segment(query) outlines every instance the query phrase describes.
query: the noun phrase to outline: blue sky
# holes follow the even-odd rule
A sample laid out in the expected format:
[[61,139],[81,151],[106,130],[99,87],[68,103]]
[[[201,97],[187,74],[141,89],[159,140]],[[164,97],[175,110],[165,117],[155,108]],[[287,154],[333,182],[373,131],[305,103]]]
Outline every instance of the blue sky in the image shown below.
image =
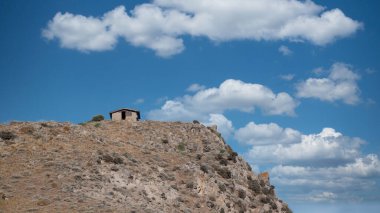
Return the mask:
[[259,171],[268,170],[279,195],[297,212],[307,212],[307,208],[332,212],[349,212],[343,204],[350,203],[352,212],[356,212],[355,208],[378,208],[380,197],[379,183],[380,171],[379,157],[380,115],[380,63],[378,59],[380,46],[380,26],[377,9],[380,5],[377,1],[336,0],[328,1],[239,0],[201,1],[158,0],[154,1],[40,1],[2,1],[0,3],[0,52],[0,122],[54,120],[58,121],[83,122],[98,114],[108,116],[108,112],[121,107],[135,108],[141,110],[143,119],[191,121],[197,119],[206,124],[216,123],[229,143]]

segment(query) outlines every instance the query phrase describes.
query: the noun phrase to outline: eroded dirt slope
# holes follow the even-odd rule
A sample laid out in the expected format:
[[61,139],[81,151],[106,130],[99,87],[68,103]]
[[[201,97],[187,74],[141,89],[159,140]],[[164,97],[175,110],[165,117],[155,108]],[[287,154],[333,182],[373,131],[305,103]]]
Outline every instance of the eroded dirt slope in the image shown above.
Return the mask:
[[249,165],[226,144],[217,131],[197,123],[163,122],[152,121],[122,122],[103,121],[79,125],[68,123],[46,122],[15,122],[5,125],[0,125],[0,212],[291,212],[285,203],[276,197],[274,187],[270,183],[267,174],[258,175],[253,173]]

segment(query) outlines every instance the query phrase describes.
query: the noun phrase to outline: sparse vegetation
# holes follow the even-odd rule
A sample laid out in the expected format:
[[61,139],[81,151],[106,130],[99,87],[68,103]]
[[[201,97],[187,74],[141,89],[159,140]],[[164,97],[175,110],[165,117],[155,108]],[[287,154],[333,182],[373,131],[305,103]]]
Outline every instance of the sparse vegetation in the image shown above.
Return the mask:
[[238,192],[238,194],[239,198],[244,199],[245,199],[246,195],[246,193],[243,189],[239,189]]
[[31,126],[25,126],[20,129],[20,133],[25,134],[29,134],[29,135],[33,134],[34,130],[35,129]]
[[217,168],[217,170],[216,170],[219,175],[226,179],[230,179],[232,176],[232,175],[231,171],[227,168]]
[[234,162],[235,164],[237,162],[236,158],[238,155],[236,152],[232,151],[228,153],[230,154],[229,155],[227,159]]
[[[147,121],[133,122],[88,122],[83,126],[48,121],[44,123],[21,122],[10,125],[0,125],[0,160],[16,165],[10,169],[6,165],[0,163],[1,183],[11,188],[2,187],[0,194],[0,209],[9,212],[17,208],[22,212],[31,212],[43,209],[49,212],[63,212],[67,210],[74,212],[93,206],[89,211],[141,212],[145,210],[149,211],[220,212],[257,212],[264,209],[268,212],[289,213],[286,203],[279,202],[269,181],[269,176],[262,177],[249,171],[250,167],[242,158],[204,126],[191,123]],[[71,209],[62,209],[61,204],[66,205]],[[46,180],[42,185],[37,180]],[[234,165],[233,160],[239,162]],[[30,183],[25,187],[25,182]]]
[[222,159],[218,162],[222,165],[227,166],[228,165],[228,161],[226,159]]
[[208,173],[208,167],[205,165],[201,165],[200,168],[200,170],[204,172],[204,173]]
[[216,155],[215,158],[217,160],[222,160],[223,159],[223,155],[224,154],[220,153]]
[[211,148],[209,146],[205,146],[203,149],[204,152],[210,152]]
[[199,124],[201,123],[197,120],[193,120],[193,123],[195,124]]
[[[119,164],[123,164],[124,162],[124,160],[115,153],[114,152],[112,156],[109,154],[101,154],[98,159],[99,159],[101,163],[101,159],[102,160],[107,163]],[[99,164],[99,161],[98,162]]]
[[41,123],[40,125],[43,127],[51,127],[46,123]]
[[258,194],[261,192],[261,188],[259,182],[256,180],[251,179],[249,180],[248,181],[248,188],[254,192]]
[[291,209],[289,209],[289,207],[285,204],[284,204],[281,209],[282,212],[289,213],[293,213]]
[[223,183],[219,183],[218,185],[219,189],[221,192],[225,192],[226,191],[226,187]]
[[178,150],[182,152],[185,151],[185,144],[182,142],[180,142],[177,147]]
[[9,131],[1,131],[0,134],[0,138],[4,140],[11,140],[16,138],[16,135]]
[[203,155],[201,154],[197,154],[196,158],[197,160],[201,160]]
[[270,203],[270,199],[266,196],[264,196],[260,198],[260,201],[265,204],[269,204]]
[[102,115],[95,115],[97,116],[93,116],[91,121],[97,122],[100,121],[104,120],[104,116]]
[[192,189],[194,187],[194,183],[193,182],[189,182],[186,184],[186,188],[188,188]]

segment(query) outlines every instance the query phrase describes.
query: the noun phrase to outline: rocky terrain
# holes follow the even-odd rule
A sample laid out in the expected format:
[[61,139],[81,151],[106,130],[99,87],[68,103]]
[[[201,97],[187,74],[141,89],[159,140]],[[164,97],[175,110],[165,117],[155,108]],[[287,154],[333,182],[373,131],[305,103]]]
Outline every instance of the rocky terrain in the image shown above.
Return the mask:
[[0,212],[258,212],[291,212],[287,205],[276,197],[274,186],[270,185],[268,173],[255,174],[244,160],[226,144],[215,128],[206,127],[197,122],[191,123],[147,121],[131,122],[100,121],[79,125],[68,123],[46,122],[14,122],[0,126]]

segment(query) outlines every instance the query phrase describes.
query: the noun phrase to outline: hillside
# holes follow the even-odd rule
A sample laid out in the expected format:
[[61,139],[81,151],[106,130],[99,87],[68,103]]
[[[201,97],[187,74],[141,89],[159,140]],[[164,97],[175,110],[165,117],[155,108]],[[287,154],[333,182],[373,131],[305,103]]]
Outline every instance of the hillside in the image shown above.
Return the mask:
[[123,122],[102,121],[78,125],[69,123],[47,122],[12,122],[6,125],[0,125],[0,212],[258,212],[292,212],[285,203],[278,199],[266,173],[258,175],[251,171],[250,166],[228,146],[216,130],[198,123],[162,122],[155,121]]

